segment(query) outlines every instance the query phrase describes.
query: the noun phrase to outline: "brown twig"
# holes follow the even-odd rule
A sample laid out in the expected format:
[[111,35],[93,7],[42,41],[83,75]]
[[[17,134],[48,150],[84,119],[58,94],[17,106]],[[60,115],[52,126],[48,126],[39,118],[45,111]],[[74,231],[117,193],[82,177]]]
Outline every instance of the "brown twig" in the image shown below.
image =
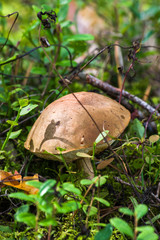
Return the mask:
[[34,63],[32,62],[30,62],[25,75],[24,79],[22,83],[23,86],[26,86],[28,79],[29,76]]
[[[108,94],[108,95],[112,97],[116,97],[120,95],[120,89],[114,87],[106,82],[104,82],[93,76],[87,74],[81,73],[78,74],[79,78],[95,87],[96,87],[102,90]],[[122,92],[122,96],[128,99],[137,104],[146,110],[151,114],[155,113],[157,117],[160,117],[160,115],[159,111],[154,108],[150,105],[138,97],[124,90]]]

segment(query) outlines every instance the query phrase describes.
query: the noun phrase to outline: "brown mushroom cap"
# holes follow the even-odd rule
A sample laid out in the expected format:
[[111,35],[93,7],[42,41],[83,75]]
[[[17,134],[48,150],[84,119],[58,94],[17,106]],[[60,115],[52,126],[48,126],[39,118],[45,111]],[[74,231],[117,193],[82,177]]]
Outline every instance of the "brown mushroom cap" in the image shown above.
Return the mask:
[[[46,159],[59,160],[56,156],[50,154],[59,155],[58,147],[65,149],[63,152],[63,156],[67,163],[78,158],[76,154],[78,152],[92,153],[93,145],[94,142],[100,133],[99,132],[94,123],[87,113],[74,97],[73,94],[69,94],[53,102],[46,108],[44,110],[34,124],[28,136],[24,146],[29,150],[38,156]],[[85,107],[91,115],[97,124],[102,133],[105,130],[109,130],[109,135],[116,138],[122,133],[127,126],[130,120],[130,112],[117,102],[105,96],[96,93],[88,92],[80,92],[74,94]],[[101,152],[109,146],[102,140],[96,147],[96,153]],[[111,142],[111,138],[107,137],[108,141]],[[49,153],[44,153],[45,150]]]

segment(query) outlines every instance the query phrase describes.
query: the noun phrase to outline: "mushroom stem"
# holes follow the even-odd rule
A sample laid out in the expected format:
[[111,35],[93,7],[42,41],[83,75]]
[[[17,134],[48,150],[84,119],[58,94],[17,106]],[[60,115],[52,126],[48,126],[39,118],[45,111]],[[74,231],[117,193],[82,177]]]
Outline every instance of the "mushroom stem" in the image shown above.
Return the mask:
[[94,172],[90,158],[81,158],[76,161],[76,162],[78,169],[84,172],[84,176],[87,177],[87,178],[92,180],[94,177]]

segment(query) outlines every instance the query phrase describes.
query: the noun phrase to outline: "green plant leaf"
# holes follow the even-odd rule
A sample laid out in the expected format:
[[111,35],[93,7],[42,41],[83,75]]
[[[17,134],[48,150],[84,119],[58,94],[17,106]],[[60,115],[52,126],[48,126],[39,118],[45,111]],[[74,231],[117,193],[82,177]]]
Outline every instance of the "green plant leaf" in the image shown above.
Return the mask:
[[150,7],[146,10],[141,12],[140,14],[141,20],[146,20],[150,18],[155,16],[156,14],[160,12],[160,7],[158,6],[151,6],[153,7]]
[[130,237],[133,238],[134,234],[132,229],[131,228],[128,224],[128,223],[121,219],[117,217],[110,219],[110,223],[116,228],[123,234],[125,234]]
[[146,156],[145,159],[146,163],[149,164],[153,164],[154,163],[154,159],[151,158],[151,156]]
[[17,138],[20,134],[22,130],[21,128],[20,130],[12,132],[11,133],[9,137],[9,139],[13,139]]
[[54,196],[53,197],[53,193],[48,197],[44,196],[45,199],[41,198],[38,199],[38,208],[46,214],[50,216],[52,215],[53,211],[53,205],[52,200]]
[[71,36],[67,39],[69,42],[72,41],[85,41],[94,40],[94,36],[90,34],[74,34],[76,35]]
[[23,212],[25,213],[19,213],[21,214],[17,215],[17,221],[22,222],[26,224],[31,227],[35,228],[36,222],[36,216],[34,214]]
[[59,204],[55,202],[54,204],[58,212],[58,213],[62,213],[64,214],[75,211],[76,210],[80,208],[81,208],[81,204],[79,202],[75,201],[68,201],[66,202],[65,202],[60,205]]
[[10,92],[9,93],[10,96],[16,93],[22,91],[23,92],[25,91],[21,88],[17,87],[17,88],[13,90]]
[[92,180],[88,179],[82,179],[80,182],[80,184],[85,185],[91,185],[92,184]]
[[[97,214],[98,210],[96,207],[92,206],[91,207],[89,212],[89,216],[92,216]],[[88,213],[89,205],[83,205],[83,210],[87,216]]]
[[65,4],[61,5],[61,6],[57,15],[58,17],[58,21],[61,22],[65,21],[68,13],[69,5],[68,4]]
[[132,124],[130,128],[130,134],[137,137],[141,139],[144,135],[145,129],[142,123],[136,118],[137,119],[134,119]]
[[71,183],[66,182],[62,184],[63,189],[66,191],[74,193],[78,195],[82,194],[80,193],[82,192],[78,189],[80,188],[77,188]]
[[101,230],[95,235],[94,240],[109,240],[112,234],[113,228],[111,224],[107,224],[106,227]]
[[0,64],[4,64],[8,62],[16,59],[18,54],[15,54],[15,55],[11,57],[6,60],[2,61],[0,61]]
[[39,225],[42,226],[49,227],[50,225],[55,226],[57,226],[57,223],[55,219],[52,218],[54,217],[49,217],[45,219],[38,222]]
[[138,204],[137,200],[133,197],[131,195],[130,199],[135,209],[136,206],[138,206]]
[[20,113],[20,116],[23,116],[27,114],[37,107],[39,105],[35,104],[29,104],[29,105],[23,108],[22,109]]
[[33,10],[37,13],[41,11],[42,9],[36,6],[37,5],[32,5]]
[[43,196],[50,190],[55,186],[56,182],[56,180],[51,179],[49,180],[48,180],[42,184],[39,190],[39,195],[42,197]]
[[98,135],[98,136],[95,141],[96,145],[97,144],[103,140],[103,137],[106,137],[108,134],[109,132],[110,131],[106,130],[104,131]]
[[120,208],[119,211],[120,212],[126,215],[133,216],[134,215],[133,211],[126,207],[122,208]]
[[146,232],[148,231],[144,232],[143,232],[138,235],[137,240],[158,240],[159,238],[157,234],[150,232]]
[[19,104],[21,108],[26,107],[28,104],[28,99],[19,99]]
[[106,200],[102,198],[96,197],[94,197],[94,200],[96,200],[108,207],[109,205],[110,207],[110,203]]
[[14,216],[15,220],[17,220],[17,216],[21,213],[25,213],[29,211],[29,205],[27,204],[20,206],[17,210]]
[[139,204],[139,205],[135,207],[135,213],[136,217],[138,220],[144,216],[147,212],[148,211],[148,207],[144,204]]
[[31,181],[27,181],[26,184],[30,186],[32,186],[36,188],[40,189],[40,187],[41,187],[43,183],[38,181],[33,180]]
[[[106,178],[103,176],[99,178],[99,179],[95,184],[96,187],[104,185],[106,182]],[[92,184],[94,182],[97,177],[94,177],[92,180]]]
[[75,201],[68,201],[62,204],[62,208],[65,209],[66,213],[68,212],[72,212],[80,208],[81,208],[81,204],[79,202]]
[[19,124],[15,121],[9,120],[5,121],[12,126],[17,126]]
[[140,226],[135,229],[139,232],[146,232],[147,230],[148,234],[150,232],[154,232],[154,228],[151,226]]
[[42,4],[41,7],[42,7],[41,11],[43,8],[43,12],[47,11],[51,11],[52,9],[52,7],[46,4]]
[[12,198],[16,198],[22,200],[28,201],[35,202],[35,196],[33,195],[28,195],[22,192],[15,192],[17,193],[12,193],[8,195]]

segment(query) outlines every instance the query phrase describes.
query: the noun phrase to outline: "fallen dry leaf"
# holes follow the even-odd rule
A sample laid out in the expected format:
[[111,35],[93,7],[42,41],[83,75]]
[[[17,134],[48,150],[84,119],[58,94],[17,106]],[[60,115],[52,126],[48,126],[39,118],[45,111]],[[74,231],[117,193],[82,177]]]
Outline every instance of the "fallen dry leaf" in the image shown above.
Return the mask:
[[114,159],[115,158],[109,158],[109,159],[102,161],[97,165],[97,170],[102,170],[103,169],[111,163]]
[[19,174],[16,170],[14,174],[10,173],[12,172],[8,172],[1,170],[0,171],[0,186],[1,188],[5,186],[5,185],[20,189],[24,191],[29,194],[36,194],[38,191],[38,189],[32,186],[27,185],[26,182],[29,181],[34,180],[38,181],[38,174],[36,174],[33,176],[26,176],[22,178],[21,174]]

